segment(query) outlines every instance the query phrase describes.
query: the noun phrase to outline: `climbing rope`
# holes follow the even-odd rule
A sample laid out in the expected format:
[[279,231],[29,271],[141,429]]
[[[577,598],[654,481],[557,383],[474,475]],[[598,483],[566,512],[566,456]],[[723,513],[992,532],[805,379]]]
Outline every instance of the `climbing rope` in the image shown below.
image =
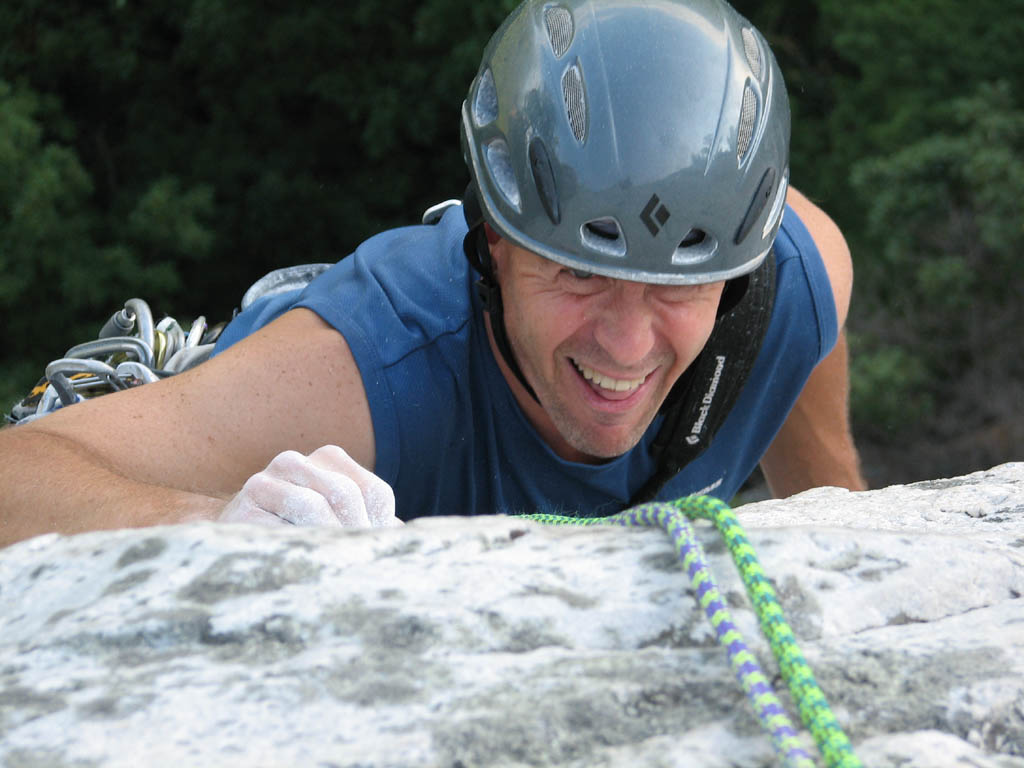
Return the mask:
[[863,768],[849,741],[831,710],[785,619],[779,602],[734,512],[720,500],[706,496],[690,496],[667,503],[652,503],[638,506],[605,518],[581,518],[542,514],[527,515],[523,517],[548,524],[575,525],[616,524],[626,526],[656,526],[664,528],[671,538],[700,603],[729,659],[730,665],[785,768],[813,768],[814,762],[801,743],[793,726],[756,659],[742,640],[709,569],[706,557],[690,522],[691,518],[705,519],[714,523],[726,542],[781,672],[797,705],[803,723],[810,731],[827,768]]

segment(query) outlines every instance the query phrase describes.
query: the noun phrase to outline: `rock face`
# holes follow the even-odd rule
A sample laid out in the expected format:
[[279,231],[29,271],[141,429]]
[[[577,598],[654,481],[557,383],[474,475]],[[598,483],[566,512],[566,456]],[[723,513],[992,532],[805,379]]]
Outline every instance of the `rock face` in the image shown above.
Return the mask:
[[[115,766],[332,766],[389,767],[562,766],[566,768],[775,766],[770,744],[754,719],[662,530],[556,528],[500,517],[428,519],[395,529],[345,533],[311,529],[270,530],[209,524],[38,538],[0,551],[0,764],[11,768]],[[863,762],[868,766],[1024,768],[1024,464],[1009,464],[976,475],[856,494],[829,488],[743,507],[739,515],[777,591],[807,659]],[[770,675],[777,671],[727,552],[710,524],[700,523],[697,530],[743,634]]]

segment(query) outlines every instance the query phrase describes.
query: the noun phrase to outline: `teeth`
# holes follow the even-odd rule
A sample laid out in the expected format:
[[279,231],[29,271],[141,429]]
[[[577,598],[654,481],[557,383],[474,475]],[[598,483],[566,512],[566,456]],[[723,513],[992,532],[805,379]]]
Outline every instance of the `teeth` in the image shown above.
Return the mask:
[[574,364],[585,379],[604,389],[619,392],[624,392],[633,390],[639,387],[644,381],[643,377],[632,380],[620,380],[605,376],[590,368],[573,360]]

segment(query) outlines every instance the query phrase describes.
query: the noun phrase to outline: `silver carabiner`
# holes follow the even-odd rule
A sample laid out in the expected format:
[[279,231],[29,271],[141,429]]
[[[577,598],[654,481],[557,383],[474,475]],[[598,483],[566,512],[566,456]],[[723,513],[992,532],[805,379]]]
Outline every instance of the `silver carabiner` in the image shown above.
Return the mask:
[[138,298],[132,298],[125,302],[125,310],[134,314],[135,325],[137,329],[138,337],[147,344],[151,351],[154,346],[154,328],[152,312],[147,302]]
[[[61,358],[50,363],[46,366],[44,374],[47,380],[51,381],[40,400],[36,413],[42,415],[56,409],[56,404],[59,399],[66,405],[70,404],[60,394],[60,390],[51,382],[57,378],[62,385],[61,389],[69,388],[76,395],[75,402],[82,398],[77,390],[91,388],[98,383],[104,383],[111,389],[115,391],[126,388],[123,382],[118,378],[116,370],[108,364],[93,359],[71,358]],[[91,375],[86,379],[73,381],[67,376],[82,373]]]
[[140,338],[127,336],[121,337],[110,337],[83,343],[69,349],[65,354],[65,358],[86,359],[111,356],[118,353],[129,354],[148,367],[153,367],[153,348]]
[[139,362],[131,361],[125,361],[117,365],[116,370],[116,374],[122,381],[128,377],[132,377],[144,383],[152,383],[158,381],[159,377],[154,373],[152,369]]
[[160,368],[164,367],[167,361],[173,357],[178,351],[184,348],[186,341],[186,334],[175,318],[167,316],[163,318],[156,326],[157,335],[163,334],[166,342],[162,353],[156,353],[154,361],[155,367]]
[[200,315],[193,322],[188,333],[184,346],[185,350],[199,346],[203,336],[207,328],[207,322],[205,316]]
[[240,306],[243,311],[249,307],[252,303],[261,298],[303,288],[334,264],[328,263],[313,263],[281,268],[268,273],[254,283],[244,294]]

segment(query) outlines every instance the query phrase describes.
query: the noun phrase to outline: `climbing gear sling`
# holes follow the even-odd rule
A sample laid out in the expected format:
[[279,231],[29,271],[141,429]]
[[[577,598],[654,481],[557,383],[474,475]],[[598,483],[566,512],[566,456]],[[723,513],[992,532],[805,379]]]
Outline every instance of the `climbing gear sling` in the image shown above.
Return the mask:
[[701,353],[676,384],[661,409],[665,419],[651,447],[651,452],[658,464],[655,474],[631,497],[630,506],[652,500],[668,481],[709,447],[716,433],[732,410],[750,374],[766,334],[774,305],[775,291],[775,257],[773,249],[757,271],[736,280],[748,280],[746,287],[727,286],[727,290],[744,290],[738,301],[726,294],[712,334]]

